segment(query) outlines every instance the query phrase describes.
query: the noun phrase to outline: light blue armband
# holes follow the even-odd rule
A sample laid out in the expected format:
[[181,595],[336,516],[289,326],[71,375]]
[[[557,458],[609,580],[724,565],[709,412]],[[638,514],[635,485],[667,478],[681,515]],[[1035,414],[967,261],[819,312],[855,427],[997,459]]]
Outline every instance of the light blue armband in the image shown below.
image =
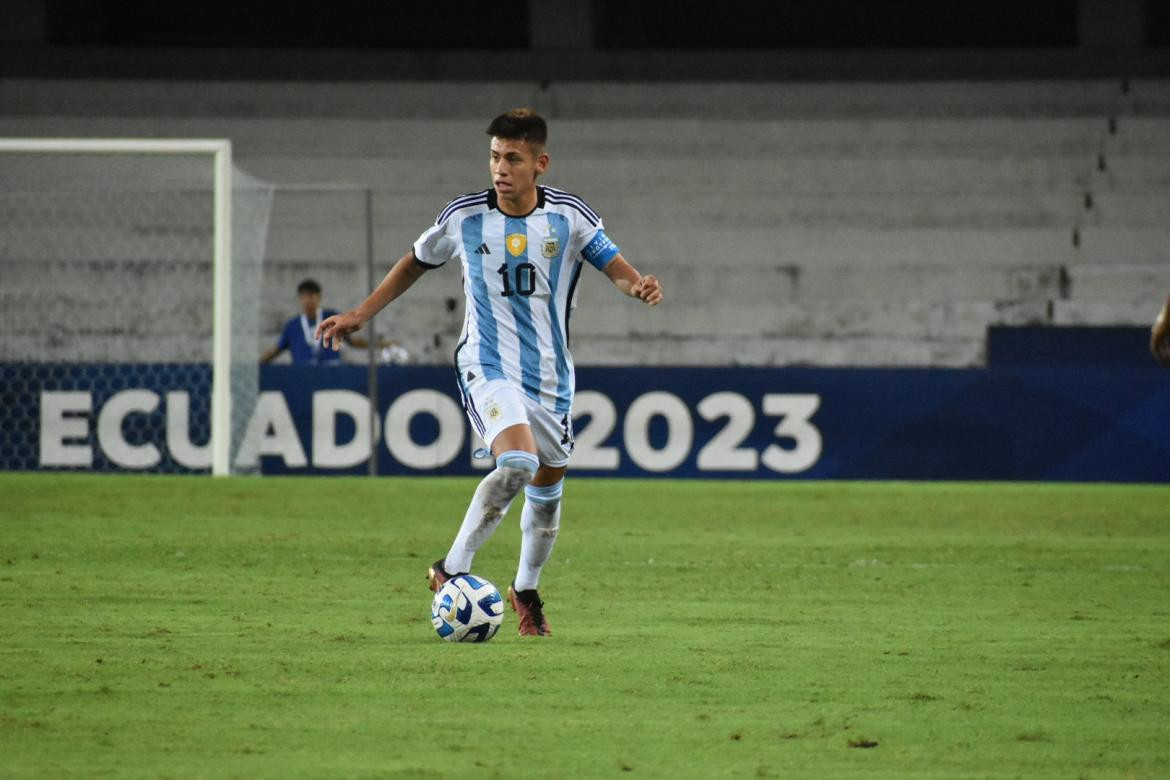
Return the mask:
[[582,256],[592,265],[599,270],[604,269],[608,262],[619,253],[620,249],[606,234],[604,230],[599,229],[593,238],[582,251]]

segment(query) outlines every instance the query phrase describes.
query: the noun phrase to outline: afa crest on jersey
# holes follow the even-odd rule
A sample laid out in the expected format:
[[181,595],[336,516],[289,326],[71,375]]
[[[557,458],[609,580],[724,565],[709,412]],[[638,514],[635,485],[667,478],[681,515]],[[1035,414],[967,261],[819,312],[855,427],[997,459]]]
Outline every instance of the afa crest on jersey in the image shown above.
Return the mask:
[[560,246],[559,240],[555,236],[545,237],[542,243],[541,251],[544,258],[551,259],[557,256]]
[[506,246],[510,254],[514,256],[521,256],[525,252],[527,245],[527,236],[521,233],[514,233],[506,236]]

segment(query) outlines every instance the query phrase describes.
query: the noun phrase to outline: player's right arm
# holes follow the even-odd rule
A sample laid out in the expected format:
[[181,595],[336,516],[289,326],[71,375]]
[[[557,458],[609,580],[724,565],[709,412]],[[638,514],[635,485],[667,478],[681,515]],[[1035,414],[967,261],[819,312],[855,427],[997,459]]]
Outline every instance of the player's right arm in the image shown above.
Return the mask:
[[315,337],[322,340],[324,347],[339,350],[343,341],[382,309],[410,288],[428,269],[440,267],[459,254],[458,244],[450,237],[455,225],[451,218],[452,208],[471,200],[478,199],[486,202],[486,193],[456,198],[441,212],[433,225],[423,232],[413,245],[412,250],[399,259],[376,289],[356,309],[327,318],[319,325]]
[[427,266],[417,261],[412,250],[398,260],[375,290],[356,308],[344,313],[331,316],[319,324],[315,337],[322,340],[324,347],[339,350],[346,337],[358,330],[371,318],[408,289],[426,272]]
[[1150,350],[1155,359],[1164,366],[1170,367],[1170,296],[1152,327],[1151,332]]

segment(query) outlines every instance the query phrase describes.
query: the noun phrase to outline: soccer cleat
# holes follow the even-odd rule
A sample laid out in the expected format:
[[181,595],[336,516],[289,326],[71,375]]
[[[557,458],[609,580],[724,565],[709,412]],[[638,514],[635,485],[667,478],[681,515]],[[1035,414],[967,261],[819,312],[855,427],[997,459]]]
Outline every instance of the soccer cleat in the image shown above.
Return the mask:
[[430,566],[427,573],[428,587],[432,592],[436,592],[454,575],[448,574],[444,567],[445,558],[440,558]]
[[544,602],[539,598],[538,591],[534,589],[521,591],[516,591],[514,584],[509,586],[507,594],[509,602],[518,615],[519,620],[518,633],[522,636],[551,636],[551,629],[543,611]]

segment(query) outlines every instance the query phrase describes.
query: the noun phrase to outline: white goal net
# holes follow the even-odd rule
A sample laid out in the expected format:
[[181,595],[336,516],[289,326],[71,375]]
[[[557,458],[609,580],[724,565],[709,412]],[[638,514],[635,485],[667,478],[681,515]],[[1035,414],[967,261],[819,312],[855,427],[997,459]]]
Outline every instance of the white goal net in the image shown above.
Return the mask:
[[224,141],[44,141],[0,139],[0,404],[0,470],[70,468],[229,473],[256,400],[260,282],[273,188],[230,166],[230,145]]

